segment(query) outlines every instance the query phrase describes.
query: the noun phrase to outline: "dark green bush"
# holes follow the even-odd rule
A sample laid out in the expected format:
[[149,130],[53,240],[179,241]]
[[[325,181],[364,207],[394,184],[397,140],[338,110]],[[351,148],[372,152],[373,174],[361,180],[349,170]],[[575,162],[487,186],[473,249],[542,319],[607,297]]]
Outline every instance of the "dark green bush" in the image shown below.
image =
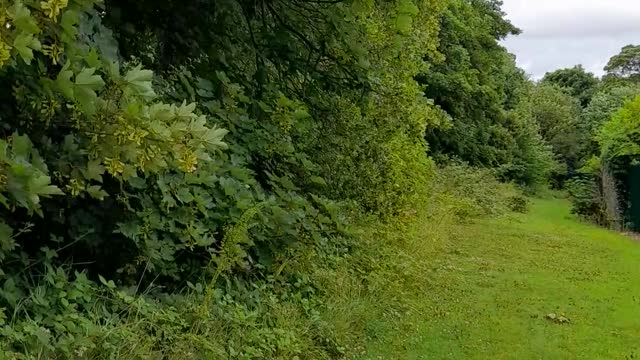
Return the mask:
[[586,176],[577,177],[567,182],[566,186],[571,198],[573,206],[572,211],[575,214],[589,221],[602,225],[608,225],[606,215],[598,182],[596,176]]
[[[497,182],[492,172],[459,165],[437,171],[428,155],[425,131],[441,129],[448,116],[425,96],[425,87],[415,79],[437,63],[445,70],[438,34],[449,0],[399,0],[390,2],[197,0],[188,2],[169,0],[3,0],[0,9],[0,355],[18,359],[136,359],[149,358],[316,359],[341,357],[345,346],[319,315],[327,298],[322,296],[335,267],[348,262],[358,245],[357,220],[368,218],[367,225],[385,223],[412,213],[414,205],[444,206],[461,219],[505,213],[514,187]],[[493,7],[456,1],[454,5],[468,10],[484,28],[478,43],[491,41],[493,57],[510,69],[499,76],[518,72],[490,32],[494,23],[507,24]],[[489,94],[480,104],[491,105],[490,114],[503,115],[502,94]],[[507,124],[499,124],[483,135],[497,135],[512,146]],[[513,148],[502,149],[502,142],[486,156],[510,159]],[[362,273],[360,266],[344,266],[345,274]],[[365,269],[375,269],[377,257],[371,256]]]
[[[123,358],[168,357],[294,358],[315,347],[322,354],[340,354],[336,342],[313,315],[308,295],[316,290],[297,272],[270,282],[294,257],[319,248],[338,249],[338,258],[353,246],[352,219],[368,212],[384,219],[403,212],[425,189],[432,171],[424,136],[426,126],[437,126],[441,115],[424,96],[415,76],[426,67],[426,58],[436,56],[438,20],[444,1],[373,3],[361,7],[339,3],[283,1],[262,4],[233,1],[198,1],[185,4],[176,1],[10,0],[0,2],[0,270],[0,317],[2,353],[19,358]],[[296,334],[293,326],[279,328],[266,310],[272,300],[308,321],[311,334]],[[237,333],[256,327],[255,333],[231,337],[242,344],[216,343],[209,332],[235,320]],[[205,293],[171,303],[169,294],[185,294],[189,282]],[[250,289],[263,286],[261,304]],[[237,303],[228,297],[238,289]]]
[[509,207],[512,211],[520,213],[526,213],[529,211],[530,201],[526,196],[522,195],[514,195],[516,196],[512,196],[509,200]]

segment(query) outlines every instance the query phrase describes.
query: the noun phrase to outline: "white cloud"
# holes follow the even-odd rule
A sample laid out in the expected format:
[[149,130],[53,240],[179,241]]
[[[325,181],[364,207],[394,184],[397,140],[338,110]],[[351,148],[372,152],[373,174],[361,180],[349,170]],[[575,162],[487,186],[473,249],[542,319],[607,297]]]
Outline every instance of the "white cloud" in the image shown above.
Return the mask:
[[507,17],[517,26],[523,30],[523,34],[507,39],[504,43],[507,48],[517,56],[520,66],[537,78],[543,76],[545,72],[581,64],[594,73],[601,75],[602,69],[610,57],[618,52],[624,46],[630,44],[640,44],[640,1],[636,0],[504,0],[503,10],[507,13]]

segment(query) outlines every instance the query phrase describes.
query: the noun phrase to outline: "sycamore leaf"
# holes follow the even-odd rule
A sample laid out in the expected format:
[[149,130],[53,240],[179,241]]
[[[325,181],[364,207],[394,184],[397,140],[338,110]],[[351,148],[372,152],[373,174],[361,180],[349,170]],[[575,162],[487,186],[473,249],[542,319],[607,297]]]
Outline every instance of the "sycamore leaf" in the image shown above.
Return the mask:
[[65,195],[58,187],[54,185],[50,185],[51,179],[49,176],[42,175],[32,178],[30,182],[30,190],[36,195],[46,197],[53,195]]
[[10,206],[8,200],[4,195],[0,194],[0,204],[4,205],[6,209],[10,208]]
[[124,78],[129,88],[134,94],[145,97],[154,97],[155,93],[152,87],[153,73],[151,70],[143,70],[141,65],[139,65],[134,68],[128,71]]
[[153,121],[149,126],[149,130],[154,134],[161,137],[165,138],[169,138],[171,136],[171,132],[170,130],[163,122],[159,121]]
[[214,128],[210,129],[203,134],[202,140],[206,148],[210,150],[227,149],[228,145],[221,140],[228,134],[228,130],[214,127]]
[[20,1],[15,1],[14,5],[6,11],[8,14],[16,28],[30,34],[36,34],[40,32],[40,30],[36,22],[35,18],[31,16],[30,10]]
[[96,102],[97,96],[95,92],[96,90],[100,90],[105,84],[100,75],[95,74],[95,68],[86,68],[76,75],[74,97],[83,110],[89,114],[95,113],[96,109]]
[[109,194],[99,186],[95,185],[91,185],[87,190],[88,194],[93,198],[99,200],[104,200],[104,198],[109,196]]
[[0,140],[0,162],[3,162],[7,160],[8,152],[8,143],[5,141],[1,139]]
[[91,48],[91,49],[85,57],[85,60],[88,65],[93,68],[100,68],[102,65],[98,51],[94,48]]
[[116,287],[115,283],[111,280],[107,281],[102,275],[98,275],[99,277],[100,282],[104,285],[111,289],[115,289]]
[[96,68],[84,68],[78,75],[77,73],[75,84],[80,87],[92,90],[100,90],[105,84],[100,75],[95,75]]
[[157,104],[154,104],[149,107],[149,116],[151,119],[158,120],[163,122],[167,122],[175,117],[174,111],[172,109],[171,105],[161,103]]
[[95,180],[101,183],[103,179],[102,176],[105,172],[105,168],[99,160],[91,160],[87,165],[87,169],[82,172],[86,180]]
[[[63,34],[62,38],[64,42],[69,42],[76,38],[77,32],[76,24],[77,25],[79,21],[77,12],[72,10],[67,10],[62,14],[61,21],[61,27],[63,30]],[[91,66],[95,66],[90,64],[89,64]]]
[[294,118],[297,120],[301,120],[306,119],[310,117],[310,115],[307,110],[301,109],[296,109],[294,113]]
[[74,94],[73,90],[74,86],[71,79],[73,75],[73,71],[68,69],[70,68],[67,62],[58,75],[55,82],[59,89],[65,97],[69,100],[74,100]]
[[[196,107],[196,104],[194,103],[187,104],[186,101],[182,101],[184,102],[180,106],[175,109],[175,116],[179,118],[188,118],[192,116],[194,111]],[[206,123],[206,118],[205,121]]]
[[28,136],[24,135],[19,135],[16,133],[14,133],[11,138],[12,140],[11,146],[14,156],[23,158],[26,162],[31,154],[32,144]]
[[40,42],[31,34],[25,32],[21,32],[14,40],[13,45],[14,48],[26,63],[29,64],[33,58],[33,50],[40,50],[41,46]]
[[88,115],[92,115],[96,113],[97,110],[96,105],[97,96],[94,91],[86,88],[76,88],[74,94],[74,98],[79,106],[82,110],[82,111]]

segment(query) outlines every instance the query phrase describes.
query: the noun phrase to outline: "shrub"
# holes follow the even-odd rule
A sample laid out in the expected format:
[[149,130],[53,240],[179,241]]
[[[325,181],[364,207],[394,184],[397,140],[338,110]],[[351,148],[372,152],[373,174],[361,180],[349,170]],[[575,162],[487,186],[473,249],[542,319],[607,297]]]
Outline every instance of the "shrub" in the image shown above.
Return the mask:
[[509,199],[509,206],[510,210],[515,212],[522,213],[527,213],[529,210],[530,203],[529,198],[523,195],[518,194],[513,196]]
[[[173,1],[11,0],[0,2],[0,258],[2,351],[18,358],[146,357],[165,353],[180,359],[196,353],[204,357],[266,358],[302,356],[309,348],[335,355],[341,352],[331,334],[313,317],[310,294],[316,291],[302,272],[279,276],[291,259],[323,246],[342,255],[353,245],[352,214],[372,213],[383,219],[403,212],[418,193],[422,194],[432,169],[423,135],[427,125],[437,126],[437,115],[414,78],[425,66],[425,56],[435,56],[438,13],[444,3],[440,0],[397,4],[373,3],[360,7],[318,2],[301,7],[278,3],[250,11],[238,2],[203,1],[176,7]],[[304,318],[312,335],[296,333],[294,325],[275,326],[269,311],[276,309]],[[217,343],[208,332],[234,322],[236,335]],[[207,288],[204,295],[188,293],[189,282],[197,289]],[[225,295],[239,293],[237,302],[218,296],[222,287]],[[198,29],[180,27],[193,21],[199,24]],[[203,302],[213,311],[198,313]],[[246,328],[259,329],[243,336]]]
[[573,206],[572,211],[575,214],[589,221],[602,225],[607,225],[605,210],[600,191],[599,185],[595,176],[590,176],[586,175],[584,176],[576,177],[567,182],[567,189],[571,197]]
[[512,197],[519,196],[519,190],[513,185],[503,183],[497,180],[492,170],[474,168],[462,163],[447,166],[439,169],[433,181],[431,190],[436,202],[441,201],[462,220],[482,216],[491,216],[502,215],[509,211]]

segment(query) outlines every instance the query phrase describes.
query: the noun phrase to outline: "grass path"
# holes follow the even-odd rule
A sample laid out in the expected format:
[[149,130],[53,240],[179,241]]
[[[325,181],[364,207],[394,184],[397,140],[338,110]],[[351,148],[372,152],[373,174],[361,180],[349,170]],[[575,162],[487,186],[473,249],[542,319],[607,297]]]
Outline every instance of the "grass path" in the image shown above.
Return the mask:
[[[529,214],[480,221],[473,224],[456,225],[430,259],[429,271],[424,274],[424,297],[417,299],[419,318],[417,328],[408,335],[396,334],[391,347],[384,338],[373,341],[368,350],[370,358],[379,359],[640,359],[640,244],[624,236],[577,221],[570,213],[568,204],[561,200],[537,200]],[[559,324],[546,318],[551,313],[568,318],[570,323]]]

